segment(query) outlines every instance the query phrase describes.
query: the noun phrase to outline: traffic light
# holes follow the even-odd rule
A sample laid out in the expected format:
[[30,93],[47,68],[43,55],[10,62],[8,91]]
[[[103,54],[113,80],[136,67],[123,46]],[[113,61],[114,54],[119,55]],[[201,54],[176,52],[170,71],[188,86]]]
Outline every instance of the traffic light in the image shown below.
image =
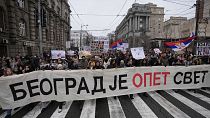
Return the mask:
[[41,10],[41,22],[42,20],[41,24],[42,22],[42,27],[46,27],[47,23],[47,13],[45,9],[43,7]]

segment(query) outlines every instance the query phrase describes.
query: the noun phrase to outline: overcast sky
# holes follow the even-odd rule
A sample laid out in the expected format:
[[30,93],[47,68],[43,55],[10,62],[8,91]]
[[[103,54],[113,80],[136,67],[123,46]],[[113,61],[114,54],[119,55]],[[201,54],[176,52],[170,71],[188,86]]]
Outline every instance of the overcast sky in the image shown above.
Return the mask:
[[[102,31],[88,31],[91,33],[95,36],[106,36],[108,32],[109,33],[115,30],[116,26],[121,22],[124,17],[125,16],[95,16],[98,15],[117,15],[120,11],[120,15],[123,15],[127,13],[128,9],[132,7],[132,5],[135,1],[135,0],[69,0],[70,6],[71,12],[72,10],[71,22],[72,30],[80,30],[81,28],[81,24],[85,25],[89,25],[87,27],[85,26],[84,25],[83,30],[101,30],[108,29],[110,30]],[[165,9],[165,14],[164,19],[166,20],[170,18],[170,16],[181,16],[191,18],[195,16],[195,8],[190,9],[190,6],[193,6],[196,2],[196,0],[136,0],[136,3],[145,4],[150,2],[156,4],[160,7],[164,7]],[[88,14],[86,15],[78,15],[78,16],[75,14]],[[91,14],[97,14],[95,15],[89,15]],[[173,3],[170,2],[175,2]]]

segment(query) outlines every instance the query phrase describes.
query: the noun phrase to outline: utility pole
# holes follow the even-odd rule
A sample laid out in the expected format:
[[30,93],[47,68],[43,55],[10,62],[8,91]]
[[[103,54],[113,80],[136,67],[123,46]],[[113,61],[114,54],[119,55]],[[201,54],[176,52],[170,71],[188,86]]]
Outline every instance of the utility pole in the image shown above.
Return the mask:
[[195,15],[196,21],[195,34],[196,38],[195,38],[193,46],[194,46],[193,48],[193,52],[196,56],[197,45],[198,35],[198,27],[199,23],[198,25],[199,21],[199,13],[200,9],[199,11],[200,7],[200,0],[196,0],[196,14]]
[[83,50],[82,49],[81,45],[82,47],[81,39],[82,41],[82,30],[83,26],[87,26],[86,27],[89,25],[81,25],[80,36],[80,44],[79,51]]
[[42,32],[41,19],[41,0],[38,0],[38,19],[39,33],[39,53],[42,58],[43,56],[43,51],[42,38]]
[[200,0],[197,0],[196,3],[196,14],[195,15],[196,21],[195,34],[196,38],[198,35],[198,31],[199,19],[200,5]]
[[202,0],[197,0],[196,3],[196,12],[195,16],[196,20],[195,35],[196,37],[194,43],[194,48],[193,48],[195,55],[196,53],[197,47],[197,43],[199,39],[198,35],[199,33],[199,23],[201,19],[202,21],[203,17],[203,8],[204,10],[203,6],[204,8],[203,4],[204,6],[204,1]]
[[80,43],[79,41],[80,44],[79,51],[81,51],[81,45],[82,33],[82,25],[81,25],[80,38]]

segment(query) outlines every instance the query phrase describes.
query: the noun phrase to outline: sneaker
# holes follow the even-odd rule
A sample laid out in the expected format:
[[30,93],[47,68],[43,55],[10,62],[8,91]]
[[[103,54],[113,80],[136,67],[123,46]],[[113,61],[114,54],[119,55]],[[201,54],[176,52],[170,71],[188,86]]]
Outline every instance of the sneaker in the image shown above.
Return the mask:
[[145,92],[142,94],[146,97],[148,97],[148,94]]
[[130,99],[134,99],[135,98],[130,96]]
[[62,112],[62,109],[58,109],[58,113]]

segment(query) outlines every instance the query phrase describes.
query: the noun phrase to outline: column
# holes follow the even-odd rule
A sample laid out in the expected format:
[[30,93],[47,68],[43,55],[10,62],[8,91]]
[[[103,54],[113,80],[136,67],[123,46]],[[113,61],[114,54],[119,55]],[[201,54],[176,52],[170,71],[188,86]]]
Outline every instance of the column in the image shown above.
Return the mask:
[[29,0],[29,14],[30,12],[29,17],[29,25],[30,39],[31,40],[35,41],[36,40],[35,37],[36,34],[35,33],[36,24],[35,19],[35,2],[33,0]]
[[146,16],[146,28],[145,26],[146,30],[146,32],[149,28],[149,16]]
[[54,29],[53,26],[54,28],[53,22],[53,18],[54,20],[53,15],[50,11],[49,13],[49,20],[50,24],[49,28],[50,36],[50,43],[53,43],[54,38],[53,34],[54,30],[53,32]]
[[129,20],[130,21],[129,24],[129,28],[130,26],[129,31],[132,31],[132,16]]
[[11,43],[9,44],[11,45],[10,48],[6,48],[8,49],[8,54],[11,54],[8,56],[11,56],[16,55],[19,49],[17,47],[18,43],[15,45],[11,44],[12,43],[17,41],[17,43],[19,39],[16,39],[16,38],[18,34],[17,30],[18,26],[17,28],[18,24],[17,20],[18,16],[17,18],[17,12],[15,8],[16,8],[15,6],[15,2],[13,1],[8,1],[8,22],[9,20],[8,24],[8,28],[10,32],[9,33],[9,37],[8,35],[9,39],[8,39]]
[[139,18],[141,17],[137,16],[137,30],[139,30],[139,20],[140,22]]
[[135,16],[135,30],[137,30],[137,16]]

